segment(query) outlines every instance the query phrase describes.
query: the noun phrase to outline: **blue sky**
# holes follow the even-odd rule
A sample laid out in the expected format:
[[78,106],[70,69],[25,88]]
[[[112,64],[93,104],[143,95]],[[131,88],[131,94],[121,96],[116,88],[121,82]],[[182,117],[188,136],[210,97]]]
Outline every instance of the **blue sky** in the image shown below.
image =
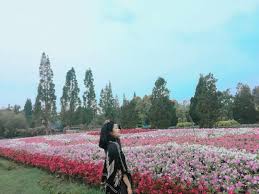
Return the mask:
[[46,52],[50,59],[53,71],[58,107],[60,103],[60,98],[65,79],[66,72],[73,66],[76,72],[82,96],[84,74],[86,69],[91,68],[94,74],[96,95],[99,99],[100,90],[111,80],[113,91],[121,100],[124,92],[128,99],[132,97],[134,91],[140,96],[151,93],[156,79],[160,76],[165,78],[173,99],[180,101],[188,99],[193,96],[200,73],[206,74],[212,72],[218,80],[217,86],[220,91],[230,88],[233,93],[238,82],[247,83],[251,88],[259,84],[259,0],[219,0],[215,1],[201,0],[192,1],[188,0],[177,1],[169,0],[158,1],[124,0],[77,0],[73,1],[49,0],[42,1],[28,0],[20,1],[9,0],[0,2],[0,22],[1,26],[0,35],[0,107],[16,104],[23,106],[27,98],[35,100],[39,77],[38,69],[42,52]]

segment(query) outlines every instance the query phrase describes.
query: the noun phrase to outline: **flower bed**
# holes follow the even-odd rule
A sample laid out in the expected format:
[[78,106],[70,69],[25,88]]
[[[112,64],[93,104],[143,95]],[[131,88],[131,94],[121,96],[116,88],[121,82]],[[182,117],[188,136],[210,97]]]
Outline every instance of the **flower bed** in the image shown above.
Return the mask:
[[[133,129],[122,130],[121,141],[130,171],[132,172],[134,184],[137,193],[213,193],[217,192],[240,193],[259,193],[259,165],[258,156],[259,128],[251,129],[239,128],[241,129],[173,129],[167,130]],[[97,131],[91,131],[86,133],[67,134],[48,136],[41,136],[28,138],[8,139],[0,140],[0,155],[22,163],[46,169],[52,172],[66,174],[73,177],[82,177],[86,183],[90,184],[99,185],[103,166],[104,156],[103,150],[98,147],[99,136]]]

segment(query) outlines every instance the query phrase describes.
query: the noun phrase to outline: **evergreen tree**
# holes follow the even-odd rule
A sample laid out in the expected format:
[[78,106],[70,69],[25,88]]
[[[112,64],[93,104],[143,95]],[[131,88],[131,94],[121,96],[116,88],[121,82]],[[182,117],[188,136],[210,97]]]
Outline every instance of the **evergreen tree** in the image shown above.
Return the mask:
[[253,90],[253,96],[255,105],[256,113],[256,121],[259,122],[259,86],[256,86]]
[[118,123],[120,120],[120,116],[121,112],[119,100],[118,96],[116,94],[114,101],[115,116],[115,119]]
[[80,106],[81,102],[79,96],[79,89],[74,68],[72,66],[71,70],[68,71],[66,76],[66,80],[65,84],[63,88],[63,94],[60,100],[61,100],[61,119],[62,123],[64,126],[68,125],[70,126],[76,124],[80,124],[75,121],[77,118],[75,117],[75,113],[78,107]]
[[143,101],[141,97],[137,96],[135,92],[134,91],[133,100],[134,98],[136,109],[135,107],[137,114],[137,118],[136,116],[137,122],[136,120],[137,124],[137,127],[144,127],[148,124],[145,124],[145,120],[147,116],[148,118],[148,112],[149,112],[148,110],[146,116],[145,113],[145,109],[144,105],[145,105],[143,102],[144,98],[143,96]]
[[252,91],[254,100],[255,106],[257,111],[259,111],[259,86],[257,86],[253,89],[253,93]]
[[33,108],[32,121],[31,127],[41,126],[40,125],[42,124],[42,120],[41,119],[43,114],[42,112],[41,103],[39,99],[39,94],[36,98],[36,100]]
[[123,94],[123,102],[122,104],[120,114],[121,112],[120,117],[120,123],[123,129],[124,128],[129,128],[128,125],[129,117],[128,112],[128,108],[127,108],[129,104],[129,102],[126,98],[125,94]]
[[150,121],[149,116],[150,109],[152,105],[151,100],[151,95],[145,95],[140,103],[137,103],[137,110],[139,114],[140,119],[143,125],[143,126],[147,126],[150,125]]
[[238,83],[237,88],[237,92],[235,96],[233,113],[234,115],[234,119],[243,124],[255,123],[256,119],[256,112],[254,103],[254,99],[251,93],[249,86],[241,83]]
[[[57,116],[56,109],[56,101],[55,90],[54,88],[55,86],[53,82],[53,72],[50,65],[50,61],[48,57],[44,52],[42,55],[40,66],[39,69],[40,76],[40,80],[38,88],[38,93],[36,99],[35,109],[37,108],[39,112],[36,114],[39,114],[40,118],[46,129],[46,132],[48,135],[49,131],[49,123],[55,121]],[[40,104],[41,108],[38,107]]]
[[213,127],[218,118],[219,114],[219,106],[218,95],[216,85],[216,81],[218,81],[214,78],[213,74],[209,73],[209,74],[205,76],[201,75],[199,81],[198,86],[197,84],[195,95],[191,100],[190,110],[190,114],[194,122],[197,122],[201,128],[209,127],[209,128]]
[[138,112],[136,108],[136,97],[135,92],[133,97],[134,98],[130,101],[127,100],[125,96],[124,95],[123,103],[121,109],[121,119],[120,121],[123,128],[136,128],[139,121]]
[[31,125],[32,119],[32,104],[31,99],[27,99],[25,104],[24,107],[24,113],[28,124]]
[[101,90],[100,97],[99,105],[100,107],[100,113],[104,115],[105,119],[110,119],[115,121],[116,117],[116,107],[115,100],[112,93],[112,87],[110,81],[109,84],[105,86],[105,88]]
[[88,125],[95,117],[97,113],[97,105],[96,96],[94,88],[94,81],[91,69],[88,69],[85,74],[84,84],[85,86],[85,91],[83,96],[84,112],[84,117],[83,119],[85,123],[86,124]]
[[198,83],[196,87],[196,89],[194,97],[191,98],[190,103],[190,114],[189,114],[191,118],[192,122],[194,122],[197,126],[200,120],[200,116],[199,118],[197,107],[198,99],[201,93],[202,93],[202,89],[204,88],[204,79],[203,75],[200,75],[200,77]]
[[170,101],[169,96],[169,91],[166,87],[166,82],[163,78],[159,77],[156,81],[152,92],[151,99],[151,104],[152,104],[150,108],[149,116],[152,128],[168,128],[172,123],[172,119],[175,113],[173,113],[173,103]]
[[172,100],[168,101],[170,102],[170,105],[169,105],[171,108],[171,122],[170,126],[176,126],[178,122],[178,118],[176,112],[176,101]]

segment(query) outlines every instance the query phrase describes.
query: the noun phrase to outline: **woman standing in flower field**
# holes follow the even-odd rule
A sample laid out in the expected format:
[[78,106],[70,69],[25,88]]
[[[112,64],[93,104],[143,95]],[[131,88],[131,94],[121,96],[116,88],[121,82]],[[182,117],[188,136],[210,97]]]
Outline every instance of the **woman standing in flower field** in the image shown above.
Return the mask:
[[107,120],[104,124],[101,130],[100,136],[99,147],[103,148],[106,156],[104,164],[102,179],[102,184],[104,184],[106,194],[132,194],[132,178],[130,173],[128,169],[124,154],[121,148],[121,145],[119,137],[120,135],[120,126],[112,121]]

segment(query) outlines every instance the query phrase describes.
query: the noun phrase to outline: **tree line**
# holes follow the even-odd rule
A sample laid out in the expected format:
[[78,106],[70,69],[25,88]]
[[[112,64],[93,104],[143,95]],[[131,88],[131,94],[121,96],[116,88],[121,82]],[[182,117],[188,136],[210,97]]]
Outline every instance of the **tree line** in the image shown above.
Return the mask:
[[111,119],[120,123],[123,128],[147,127],[158,128],[167,128],[171,126],[175,126],[179,123],[184,122],[190,122],[201,127],[214,127],[217,121],[226,120],[235,120],[241,123],[254,123],[259,121],[259,86],[256,86],[252,91],[247,84],[238,83],[237,90],[235,95],[231,95],[230,90],[219,91],[216,86],[217,80],[212,73],[205,75],[201,74],[194,95],[189,102],[187,101],[180,103],[170,98],[169,91],[166,80],[160,77],[156,80],[151,94],[141,98],[134,93],[132,99],[127,99],[124,94],[122,103],[120,106],[118,96],[113,94],[111,82],[107,83],[105,87],[101,89],[99,102],[97,104],[94,82],[93,73],[90,68],[85,71],[83,94],[81,99],[79,95],[80,89],[78,86],[75,69],[72,67],[67,73],[62,95],[59,100],[61,105],[61,111],[57,114],[57,98],[55,94],[55,85],[53,81],[53,72],[51,68],[49,57],[43,52],[41,59],[39,70],[40,77],[37,94],[34,105],[32,105],[31,99],[27,99],[23,111],[26,118],[30,126],[33,127],[44,125],[47,130],[51,125],[59,123],[63,127],[77,125],[81,124],[90,128],[96,127],[101,125],[105,119]]

